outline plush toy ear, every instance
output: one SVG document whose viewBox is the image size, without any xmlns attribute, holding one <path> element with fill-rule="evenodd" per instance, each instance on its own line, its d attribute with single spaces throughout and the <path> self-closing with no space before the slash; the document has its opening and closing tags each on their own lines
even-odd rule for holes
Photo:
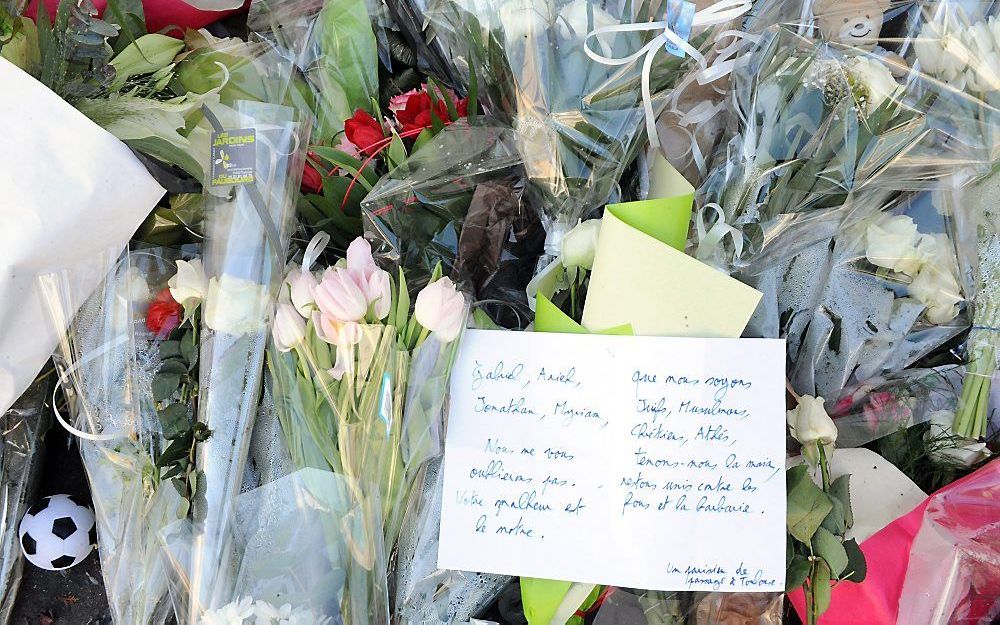
<svg viewBox="0 0 1000 625">
<path fill-rule="evenodd" d="M 838 5 L 838 0 L 815 0 L 812 7 L 813 14 L 816 16 L 820 16 L 831 12 Z"/>
</svg>

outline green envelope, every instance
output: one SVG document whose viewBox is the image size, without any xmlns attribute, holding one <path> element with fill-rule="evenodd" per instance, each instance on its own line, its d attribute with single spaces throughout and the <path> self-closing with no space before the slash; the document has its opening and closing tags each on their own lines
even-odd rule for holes
<svg viewBox="0 0 1000 625">
<path fill-rule="evenodd" d="M 605 215 L 605 224 L 610 217 L 682 254 L 686 243 L 694 198 L 694 189 L 658 151 L 651 172 L 650 200 L 607 205 Z M 559 277 L 559 267 L 550 266 L 547 273 L 539 278 L 536 299 L 534 330 L 540 332 L 582 334 L 591 333 L 615 335 L 634 335 L 632 325 L 626 322 L 593 331 L 576 322 L 551 302 Z M 532 578 L 521 578 L 521 592 L 525 615 L 530 625 L 549 625 L 572 585 L 570 582 Z M 610 250 L 604 253 L 621 253 L 628 256 L 629 250 Z M 588 302 L 594 293 L 588 292 Z"/>
</svg>

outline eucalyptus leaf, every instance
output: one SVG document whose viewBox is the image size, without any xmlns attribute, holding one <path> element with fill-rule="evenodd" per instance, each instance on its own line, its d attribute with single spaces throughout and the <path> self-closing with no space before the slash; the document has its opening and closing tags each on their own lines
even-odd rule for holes
<svg viewBox="0 0 1000 625">
<path fill-rule="evenodd" d="M 844 571 L 848 564 L 848 556 L 843 544 L 838 537 L 823 527 L 818 527 L 812 540 L 812 544 L 814 552 L 825 560 L 829 566 L 833 577 L 838 577 Z"/>
</svg>

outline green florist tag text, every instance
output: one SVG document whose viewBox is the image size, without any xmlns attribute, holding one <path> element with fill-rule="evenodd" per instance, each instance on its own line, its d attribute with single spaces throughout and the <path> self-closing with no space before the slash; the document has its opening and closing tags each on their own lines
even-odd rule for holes
<svg viewBox="0 0 1000 625">
<path fill-rule="evenodd" d="M 220 186 L 251 184 L 255 183 L 256 139 L 255 130 L 251 128 L 212 133 L 211 154 L 212 161 L 211 174 L 211 186 Z"/>
</svg>

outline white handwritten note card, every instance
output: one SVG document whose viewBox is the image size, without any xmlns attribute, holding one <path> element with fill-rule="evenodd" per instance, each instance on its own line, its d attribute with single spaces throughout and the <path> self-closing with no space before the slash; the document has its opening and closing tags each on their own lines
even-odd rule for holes
<svg viewBox="0 0 1000 625">
<path fill-rule="evenodd" d="M 469 330 L 464 337 L 452 379 L 446 450 L 439 565 L 443 568 L 665 590 L 783 591 L 785 566 L 785 349 L 782 340 L 628 337 Z"/>
</svg>

